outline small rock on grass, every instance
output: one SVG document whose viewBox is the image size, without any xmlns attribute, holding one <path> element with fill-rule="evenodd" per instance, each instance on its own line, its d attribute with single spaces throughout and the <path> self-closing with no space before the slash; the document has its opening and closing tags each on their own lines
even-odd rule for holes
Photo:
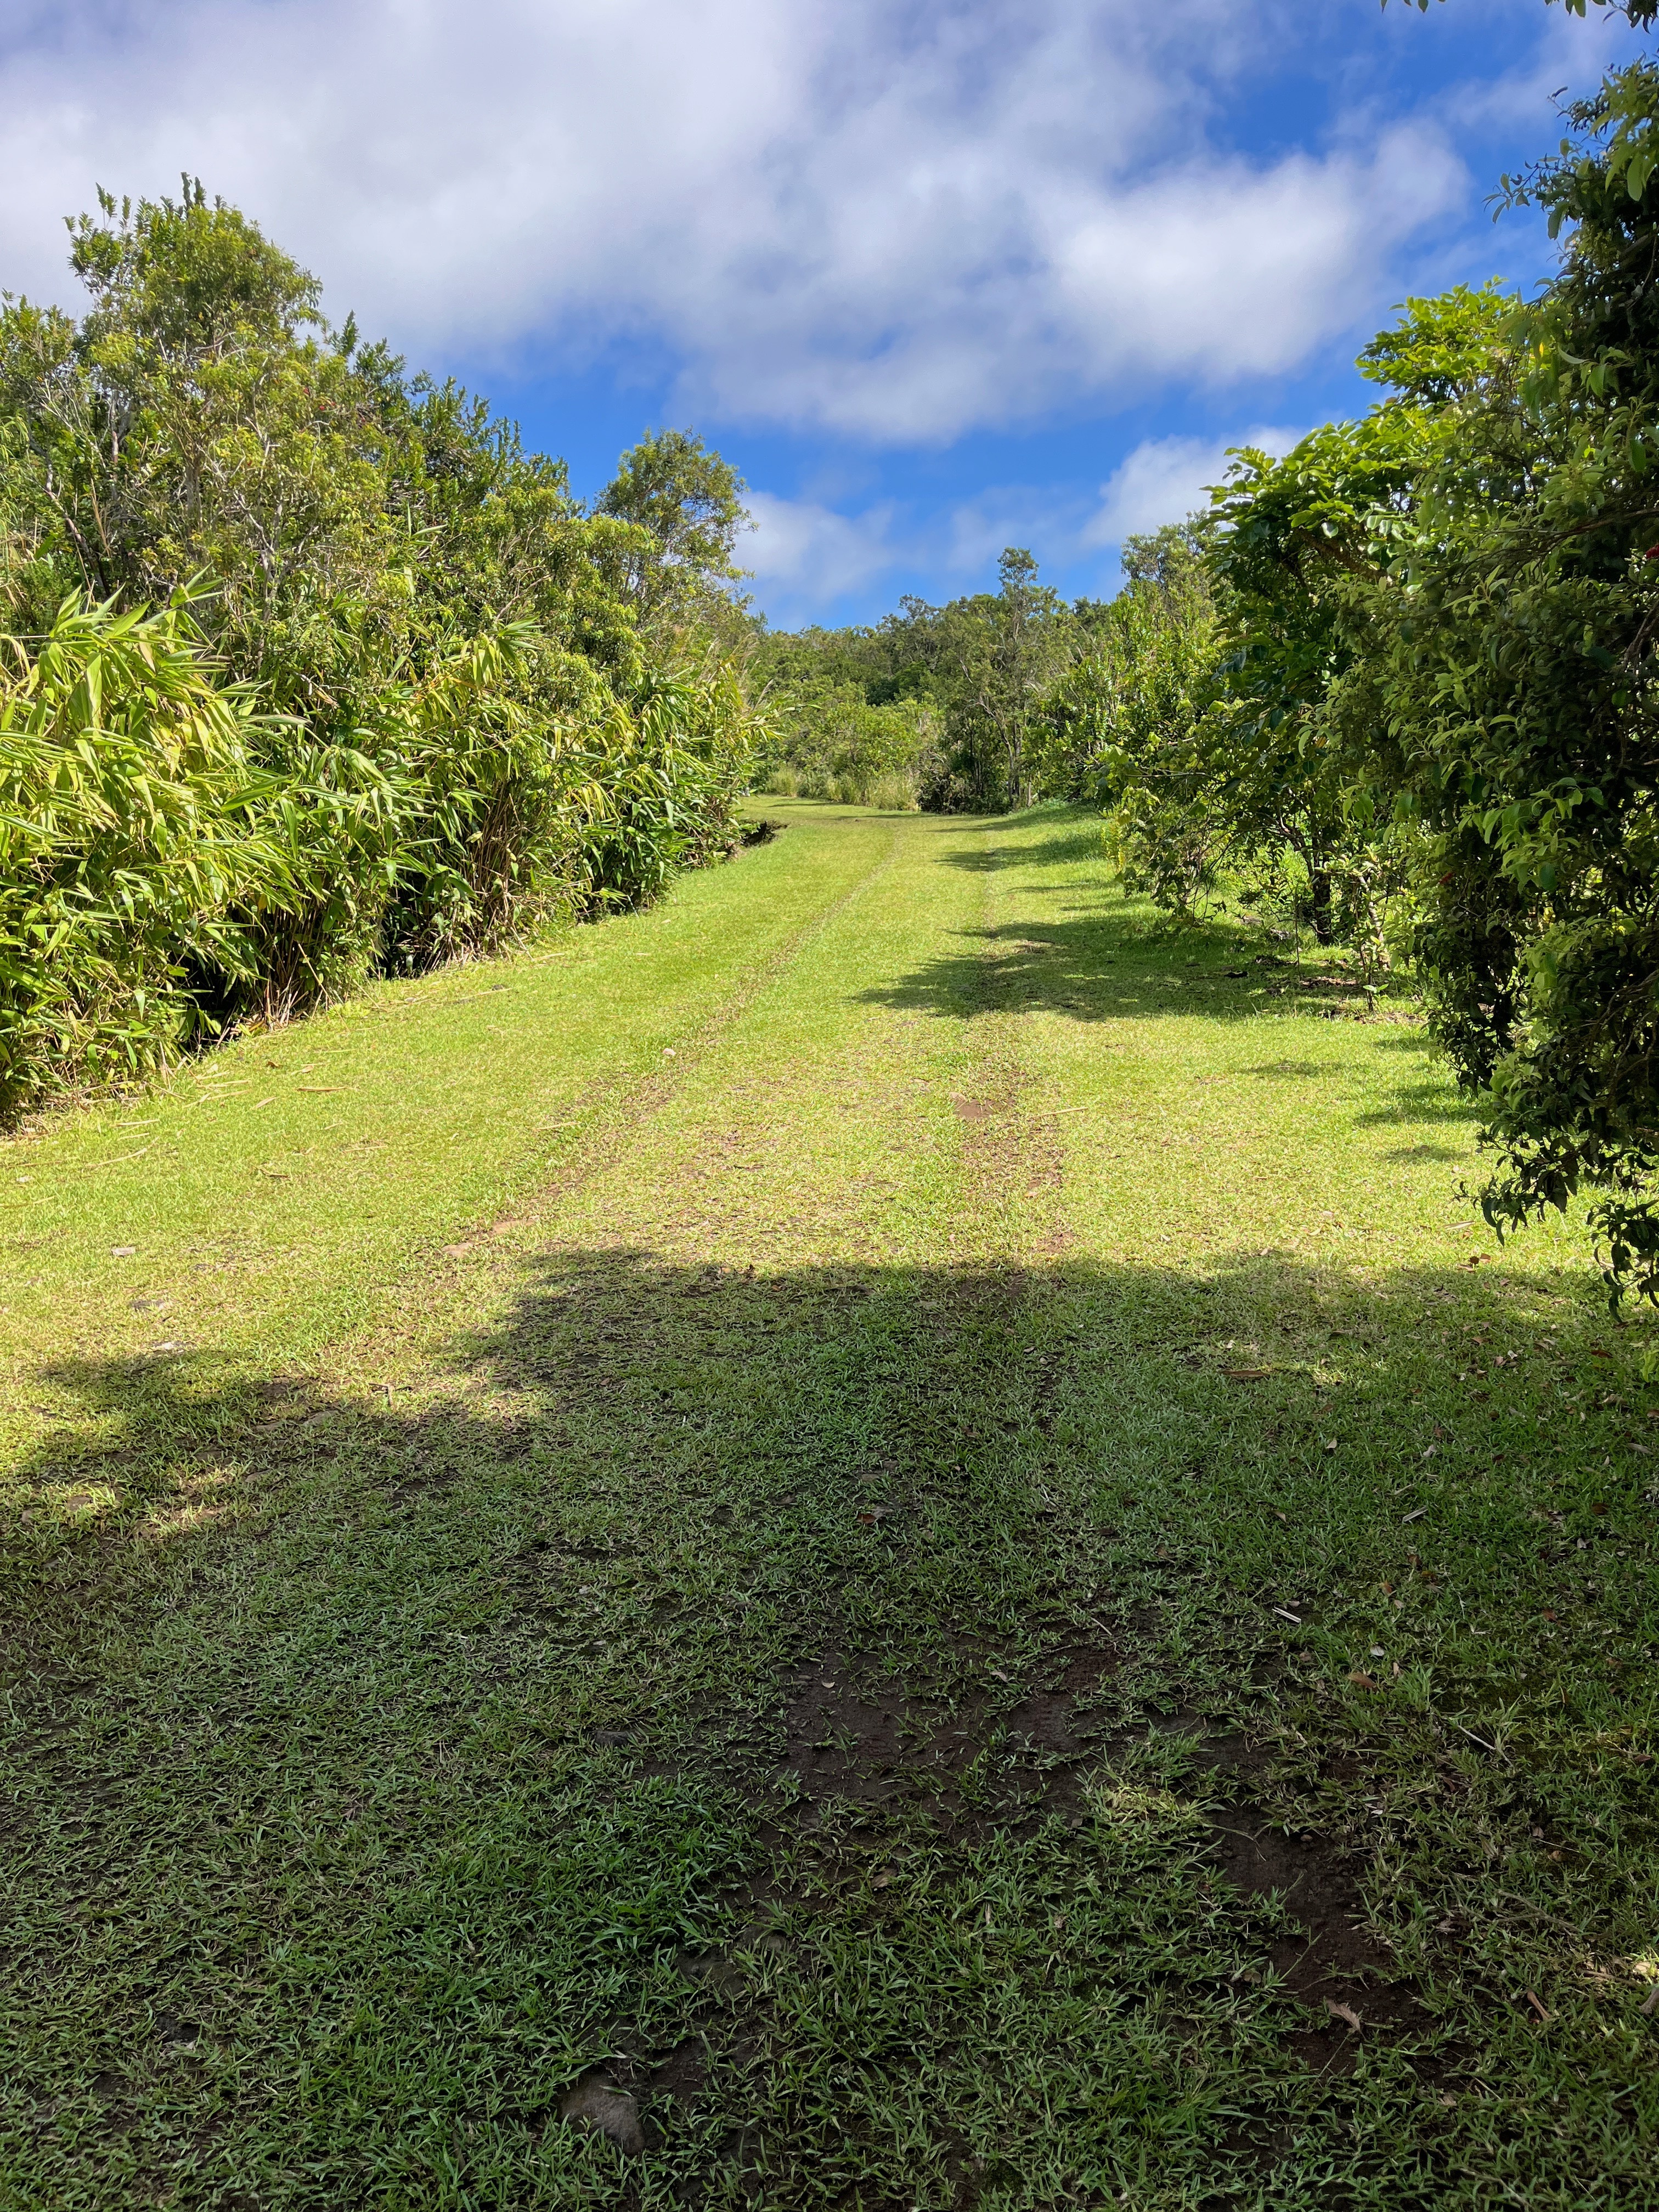
<svg viewBox="0 0 1659 2212">
<path fill-rule="evenodd" d="M 559 2116 L 571 2125 L 604 2135 L 627 2155 L 635 2155 L 644 2151 L 644 2139 L 636 2105 L 633 2096 L 600 2081 L 581 2084 L 560 2100 Z"/>
</svg>

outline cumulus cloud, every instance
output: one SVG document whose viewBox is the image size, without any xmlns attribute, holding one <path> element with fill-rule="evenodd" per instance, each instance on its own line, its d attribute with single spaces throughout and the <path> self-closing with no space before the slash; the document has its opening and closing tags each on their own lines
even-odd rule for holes
<svg viewBox="0 0 1659 2212">
<path fill-rule="evenodd" d="M 1230 448 L 1254 446 L 1276 454 L 1288 452 L 1304 432 L 1277 426 L 1252 426 L 1224 441 L 1177 435 L 1143 441 L 1128 453 L 1093 498 L 1063 485 L 997 485 L 924 513 L 888 500 L 851 514 L 812 500 L 793 501 L 762 492 L 747 495 L 756 532 L 740 556 L 754 579 L 756 596 L 780 623 L 817 618 L 896 569 L 933 580 L 927 588 L 936 592 L 994 589 L 997 556 L 1010 544 L 1031 549 L 1048 575 L 1069 579 L 1068 589 L 1115 589 L 1115 555 L 1127 536 L 1179 521 L 1207 502 L 1207 489 L 1224 477 Z"/>
<path fill-rule="evenodd" d="M 949 592 L 994 588 L 994 565 L 1004 548 L 1016 544 L 1034 550 L 1045 568 L 1066 567 L 1091 552 L 1090 501 L 1053 486 L 998 486 L 926 512 L 888 500 L 850 514 L 811 500 L 789 500 L 763 492 L 745 495 L 755 530 L 739 555 L 754 580 L 756 594 L 775 621 L 809 619 L 896 569 L 933 580 L 929 589 Z"/>
<path fill-rule="evenodd" d="M 706 416 L 828 429 L 875 442 L 934 442 L 1068 404 L 1127 397 L 1170 376 L 1207 382 L 1289 368 L 1370 304 L 1400 242 L 1462 197 L 1468 181 L 1437 125 L 1394 126 L 1329 149 L 1250 161 L 1217 150 L 1206 132 L 1231 77 L 1315 0 L 1245 11 L 1232 0 L 65 0 L 13 17 L 0 52 L 9 157 L 0 240 L 4 282 L 62 295 L 60 216 L 88 204 L 94 182 L 155 193 L 186 169 L 246 207 L 323 276 L 331 303 L 418 352 L 451 357 L 532 348 L 542 360 L 637 344 L 681 365 L 680 404 Z"/>
<path fill-rule="evenodd" d="M 1648 43 L 1646 35 L 1610 9 L 1597 8 L 1577 20 L 1564 8 L 1554 8 L 1535 22 L 1528 50 L 1494 76 L 1449 85 L 1435 99 L 1433 108 L 1455 118 L 1461 125 L 1522 125 L 1535 129 L 1558 95 L 1571 88 L 1587 88 L 1606 70 L 1639 56 Z M 1510 27 L 1488 0 L 1489 27 L 1499 41 Z M 1546 146 L 1551 134 L 1542 133 Z"/>
<path fill-rule="evenodd" d="M 852 517 L 811 501 L 792 501 L 762 492 L 746 495 L 754 534 L 744 540 L 738 555 L 769 606 L 831 604 L 859 590 L 895 566 L 904 556 L 893 538 L 894 509 L 887 503 Z"/>
<path fill-rule="evenodd" d="M 1208 489 L 1223 482 L 1229 465 L 1229 448 L 1254 446 L 1275 455 L 1289 452 L 1304 433 L 1274 427 L 1257 427 L 1224 441 L 1176 435 L 1143 442 L 1133 449 L 1101 489 L 1101 505 L 1085 532 L 1085 544 L 1104 547 L 1120 545 L 1127 537 L 1183 520 L 1191 512 L 1208 505 Z"/>
</svg>

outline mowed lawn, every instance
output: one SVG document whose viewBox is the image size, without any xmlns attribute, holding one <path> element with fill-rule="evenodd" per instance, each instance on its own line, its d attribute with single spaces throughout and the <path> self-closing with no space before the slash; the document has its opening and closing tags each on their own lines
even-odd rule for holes
<svg viewBox="0 0 1659 2212">
<path fill-rule="evenodd" d="M 382 988 L 319 1020 L 234 1043 L 139 1101 L 50 1117 L 0 1146 L 6 1617 L 0 1924 L 0 2208 L 794 2208 L 1650 2207 L 1659 2204 L 1659 1766 L 1655 1765 L 1659 1340 L 1645 1316 L 1612 1317 L 1573 1224 L 1497 1249 L 1457 1186 L 1477 1171 L 1473 1127 L 1409 1012 L 1242 930 L 1171 934 L 1108 879 L 1091 819 L 1056 809 L 978 823 L 763 801 L 787 830 L 642 915 L 551 937 L 524 957 Z"/>
</svg>

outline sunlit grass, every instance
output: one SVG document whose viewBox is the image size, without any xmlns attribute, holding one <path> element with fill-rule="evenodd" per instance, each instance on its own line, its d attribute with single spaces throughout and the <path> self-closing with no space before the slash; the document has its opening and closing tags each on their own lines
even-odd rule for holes
<svg viewBox="0 0 1659 2212">
<path fill-rule="evenodd" d="M 1654 1494 L 1645 1324 L 1614 1326 L 1570 1224 L 1497 1252 L 1458 1195 L 1473 1128 L 1401 1004 L 1366 1009 L 1224 928 L 1173 938 L 1103 879 L 1092 824 L 1060 812 L 975 824 L 766 799 L 787 833 L 642 915 L 373 999 L 191 1069 L 157 1097 L 45 1122 L 5 1160 L 11 1371 L 9 1560 L 17 1622 L 1 2185 L 19 2205 L 720 2205 L 1642 2204 L 1654 2154 Z M 1238 1887 L 1216 1851 L 1273 1826 L 1366 1923 L 1347 1968 L 1309 1979 L 1306 1894 Z M 647 2126 L 641 2160 L 562 2124 L 561 2096 L 595 2069 L 635 2095 Z M 1069 1749 L 1031 1735 L 1063 1708 Z"/>
</svg>

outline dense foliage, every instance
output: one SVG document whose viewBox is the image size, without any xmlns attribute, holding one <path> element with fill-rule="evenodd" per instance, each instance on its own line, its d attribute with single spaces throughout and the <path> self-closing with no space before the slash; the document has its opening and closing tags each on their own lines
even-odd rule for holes
<svg viewBox="0 0 1659 2212">
<path fill-rule="evenodd" d="M 1419 825 L 1429 848 L 1415 950 L 1435 995 L 1437 1026 L 1462 1079 L 1485 1096 L 1502 1164 L 1484 1200 L 1491 1219 L 1510 1225 L 1590 1183 L 1614 1276 L 1658 1290 L 1659 1225 L 1649 1193 L 1659 1154 L 1659 734 L 1653 647 L 1658 623 L 1659 317 L 1653 289 L 1659 250 L 1659 180 L 1651 179 L 1659 70 L 1644 62 L 1572 112 L 1575 135 L 1561 155 L 1511 184 L 1511 198 L 1540 204 L 1568 241 L 1559 278 L 1438 376 L 1409 515 L 1381 578 L 1355 595 L 1369 622 L 1367 680 L 1355 690 L 1355 728 L 1376 727 L 1378 763 L 1366 781 Z M 1376 366 L 1412 399 L 1437 365 L 1408 358 Z"/>
<path fill-rule="evenodd" d="M 590 514 L 571 498 L 562 464 L 523 451 L 514 428 L 456 386 L 407 375 L 398 359 L 322 322 L 316 284 L 240 215 L 187 185 L 179 202 L 102 204 L 73 228 L 72 261 L 90 296 L 81 319 L 9 299 L 0 311 L 0 568 L 9 640 L 0 678 L 0 1108 L 68 1084 L 150 1066 L 229 1018 L 282 1018 L 386 968 L 407 969 L 501 945 L 548 915 L 639 902 L 732 836 L 732 801 L 746 782 L 753 722 L 730 652 L 742 620 L 726 593 L 742 487 L 719 456 L 677 431 L 643 440 Z"/>
<path fill-rule="evenodd" d="M 1030 552 L 1009 547 L 999 561 L 999 589 L 935 606 L 912 597 L 874 626 L 760 636 L 752 666 L 769 686 L 777 750 L 772 787 L 846 799 L 885 793 L 942 811 L 993 811 L 1031 802 L 1046 789 L 1044 702 L 1052 686 L 1086 647 L 1091 620 L 1103 611 L 1084 601 L 1070 606 L 1039 578 Z"/>
<path fill-rule="evenodd" d="M 1561 273 L 1533 303 L 1468 291 L 1414 303 L 1361 361 L 1389 394 L 1361 423 L 1328 426 L 1281 461 L 1247 453 L 1216 506 L 1208 562 L 1224 606 L 1214 721 L 1237 732 L 1250 777 L 1286 777 L 1348 877 L 1410 886 L 1400 939 L 1429 995 L 1435 1028 L 1463 1083 L 1482 1098 L 1499 1163 L 1482 1196 L 1489 1219 L 1505 1229 L 1589 1186 L 1613 1284 L 1659 1291 L 1659 1228 L 1650 1192 L 1659 1158 L 1659 831 L 1653 642 L 1659 628 L 1659 324 L 1655 323 L 1656 199 L 1650 183 L 1659 72 L 1640 63 L 1574 112 L 1565 151 L 1508 185 L 1511 200 L 1542 204 L 1565 244 Z"/>
<path fill-rule="evenodd" d="M 1244 453 L 1203 525 L 1203 561 L 1213 596 L 1213 655 L 1206 680 L 1170 688 L 1137 823 L 1161 854 L 1168 903 L 1190 896 L 1195 872 L 1182 846 L 1290 855 L 1317 937 L 1393 944 L 1411 959 L 1451 1065 L 1483 1105 L 1498 1164 L 1481 1197 L 1489 1219 L 1505 1230 L 1588 1188 L 1613 1286 L 1659 1293 L 1659 1222 L 1651 1193 L 1659 1153 L 1659 737 L 1653 644 L 1659 633 L 1659 327 L 1654 303 L 1659 242 L 1654 162 L 1659 70 L 1643 61 L 1574 110 L 1562 153 L 1507 184 L 1510 202 L 1543 206 L 1565 246 L 1560 274 L 1530 303 L 1488 290 L 1413 302 L 1361 359 L 1387 394 L 1361 422 L 1326 426 L 1281 459 Z M 1153 641 L 1152 661 L 1170 664 L 1177 623 Z"/>
<path fill-rule="evenodd" d="M 1614 1289 L 1659 1290 L 1659 67 L 1641 60 L 1571 111 L 1561 152 L 1504 185 L 1510 204 L 1541 207 L 1564 248 L 1559 274 L 1530 302 L 1490 288 L 1413 301 L 1360 360 L 1383 394 L 1363 420 L 1324 425 L 1283 458 L 1243 450 L 1206 513 L 1126 547 L 1124 589 L 1109 605 L 1061 604 L 1019 553 L 1004 556 L 1000 592 L 933 609 L 911 601 L 874 629 L 771 641 L 775 666 L 803 656 L 872 702 L 902 690 L 935 701 L 945 732 L 927 803 L 995 809 L 1048 794 L 1098 803 L 1124 875 L 1178 918 L 1218 902 L 1268 908 L 1322 945 L 1346 945 L 1373 981 L 1407 961 L 1457 1076 L 1482 1102 L 1498 1166 L 1481 1196 L 1489 1219 L 1505 1231 L 1588 1188 Z"/>
</svg>

